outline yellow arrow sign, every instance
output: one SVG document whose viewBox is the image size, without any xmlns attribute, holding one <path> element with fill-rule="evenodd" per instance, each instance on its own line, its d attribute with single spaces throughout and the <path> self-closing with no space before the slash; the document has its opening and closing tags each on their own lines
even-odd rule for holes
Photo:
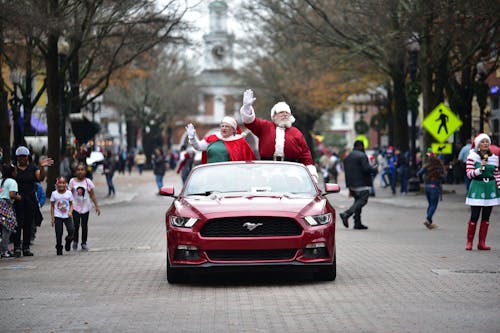
<svg viewBox="0 0 500 333">
<path fill-rule="evenodd" d="M 436 108 L 432 110 L 430 114 L 423 120 L 422 125 L 437 141 L 442 142 L 446 141 L 462 124 L 462 122 L 453 112 L 450 108 L 443 103 L 440 103 Z"/>
<path fill-rule="evenodd" d="M 432 151 L 433 153 L 438 154 L 452 154 L 452 148 L 453 148 L 451 143 L 432 143 L 431 145 Z"/>
</svg>

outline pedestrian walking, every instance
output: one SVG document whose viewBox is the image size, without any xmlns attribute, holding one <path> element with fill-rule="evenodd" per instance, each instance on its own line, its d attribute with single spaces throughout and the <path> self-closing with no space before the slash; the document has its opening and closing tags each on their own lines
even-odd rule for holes
<svg viewBox="0 0 500 333">
<path fill-rule="evenodd" d="M 116 194 L 115 189 L 113 182 L 113 178 L 115 170 L 115 161 L 112 152 L 108 150 L 106 154 L 106 157 L 103 163 L 103 172 L 106 178 L 106 180 L 108 188 L 108 197 Z"/>
<path fill-rule="evenodd" d="M 166 160 L 165 155 L 164 155 L 162 150 L 158 148 L 154 149 L 154 153 L 151 158 L 153 165 L 153 172 L 155 177 L 155 181 L 158 188 L 158 194 L 160 194 L 160 191 L 163 186 L 163 179 L 166 172 Z"/>
<path fill-rule="evenodd" d="M 437 208 L 441 192 L 441 185 L 445 178 L 445 169 L 440 159 L 434 153 L 428 153 L 427 163 L 419 170 L 417 174 L 420 179 L 425 178 L 424 183 L 425 194 L 428 202 L 428 205 L 426 213 L 426 220 L 422 223 L 429 229 L 434 229 L 438 227 L 433 221 L 433 216 Z"/>
<path fill-rule="evenodd" d="M 146 156 L 142 150 L 138 150 L 140 151 L 136 154 L 134 161 L 137 166 L 138 170 L 140 175 L 142 175 L 143 169 L 146 162 Z"/>
<path fill-rule="evenodd" d="M 55 228 L 56 240 L 56 255 L 63 255 L 62 237 L 63 233 L 63 224 L 66 228 L 67 234 L 65 238 L 65 250 L 70 251 L 74 233 L 74 227 L 72 218 L 73 206 L 73 197 L 71 192 L 67 188 L 67 180 L 63 177 L 59 177 L 56 182 L 56 190 L 52 192 L 50 199 L 51 205 L 51 225 Z"/>
<path fill-rule="evenodd" d="M 290 106 L 284 102 L 277 102 L 271 109 L 270 115 L 272 121 L 256 117 L 255 112 L 252 105 L 255 100 L 252 89 L 248 89 L 244 92 L 243 99 L 243 105 L 240 109 L 240 114 L 246 127 L 256 136 L 259 138 L 259 153 L 262 160 L 288 161 L 301 163 L 305 165 L 313 177 L 318 183 L 318 176 L 316 168 L 314 164 L 310 150 L 302 133 L 298 128 L 292 126 L 295 121 Z"/>
<path fill-rule="evenodd" d="M 481 222 L 479 232 L 478 250 L 490 250 L 490 247 L 485 244 L 489 226 L 489 221 L 493 206 L 500 204 L 498 188 L 500 187 L 500 176 L 498 167 L 499 161 L 499 157 L 491 153 L 490 149 L 491 139 L 487 134 L 481 133 L 475 137 L 472 148 L 467 159 L 466 168 L 466 174 L 471 180 L 465 204 L 471 206 L 471 214 L 468 224 L 466 250 L 472 250 L 474 237 L 477 223 L 481 214 Z"/>
<path fill-rule="evenodd" d="M 192 168 L 194 161 L 194 157 L 195 155 L 193 150 L 187 148 L 185 144 L 181 148 L 181 150 L 179 164 L 177 168 L 177 173 L 181 173 L 181 178 L 184 184 Z"/>
<path fill-rule="evenodd" d="M 346 182 L 346 186 L 349 190 L 350 194 L 354 199 L 353 205 L 345 211 L 340 213 L 341 218 L 344 226 L 347 228 L 349 227 L 348 220 L 350 216 L 354 215 L 354 229 L 363 230 L 369 228 L 362 224 L 361 217 L 362 209 L 367 203 L 370 195 L 370 191 L 372 184 L 372 176 L 376 171 L 376 166 L 371 166 L 365 152 L 363 142 L 357 139 L 354 143 L 353 150 L 344 160 L 344 170 Z"/>
<path fill-rule="evenodd" d="M 409 160 L 409 153 L 407 152 L 402 152 L 398 149 L 396 149 L 396 162 L 397 174 L 399 175 L 400 185 L 400 194 L 404 196 L 405 195 L 407 194 L 408 190 L 408 182 Z"/>
<path fill-rule="evenodd" d="M 387 149 L 386 153 L 387 165 L 387 169 L 386 173 L 388 177 L 389 181 L 389 186 L 390 184 L 392 194 L 395 195 L 396 193 L 396 185 L 397 179 L 396 168 L 397 160 L 395 155 L 394 154 L 394 148 L 390 145 Z"/>
<path fill-rule="evenodd" d="M 14 200 L 20 201 L 21 197 L 18 193 L 18 186 L 15 180 L 16 176 L 16 169 L 14 165 L 10 164 L 2 164 L 2 178 L 0 182 L 0 228 L 1 236 L 0 252 L 2 258 L 9 258 L 13 256 L 13 254 L 9 252 L 8 246 L 10 241 L 10 236 L 15 230 L 17 225 L 17 221 L 13 205 Z"/>
<path fill-rule="evenodd" d="M 17 148 L 15 153 L 17 161 L 16 170 L 16 181 L 18 185 L 18 192 L 21 196 L 21 200 L 15 201 L 14 206 L 18 225 L 14 237 L 14 254 L 17 258 L 21 256 L 21 251 L 24 256 L 33 256 L 34 254 L 30 250 L 30 245 L 33 229 L 33 225 L 40 225 L 43 219 L 36 196 L 36 182 L 42 182 L 45 178 L 45 167 L 51 166 L 54 161 L 50 158 L 39 158 L 39 167 L 29 161 L 30 150 L 25 146 L 21 146 Z"/>
<path fill-rule="evenodd" d="M 131 175 L 132 169 L 134 165 L 134 161 L 135 157 L 133 151 L 129 151 L 128 155 L 127 156 L 127 160 L 126 162 L 127 166 L 128 174 Z"/>
<path fill-rule="evenodd" d="M 78 164 L 76 168 L 76 177 L 72 178 L 69 183 L 69 189 L 72 193 L 74 199 L 73 206 L 73 219 L 74 225 L 73 246 L 73 250 L 77 252 L 78 246 L 80 225 L 82 230 L 81 247 L 82 251 L 87 251 L 88 225 L 90 212 L 92 203 L 98 216 L 101 212 L 94 192 L 95 186 L 91 179 L 87 178 L 84 164 Z"/>
<path fill-rule="evenodd" d="M 210 163 L 228 161 L 238 161 L 255 160 L 255 156 L 250 146 L 241 132 L 235 119 L 227 116 L 222 119 L 220 126 L 220 131 L 217 133 L 209 135 L 200 140 L 196 137 L 196 131 L 193 124 L 189 124 L 186 126 L 186 130 L 189 141 L 193 148 L 199 151 L 202 151 L 202 159 L 201 163 Z"/>
</svg>

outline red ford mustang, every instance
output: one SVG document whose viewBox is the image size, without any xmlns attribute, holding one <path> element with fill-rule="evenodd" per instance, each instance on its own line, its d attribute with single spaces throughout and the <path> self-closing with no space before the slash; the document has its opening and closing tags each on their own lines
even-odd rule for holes
<svg viewBox="0 0 500 333">
<path fill-rule="evenodd" d="M 252 161 L 204 164 L 193 168 L 180 194 L 175 196 L 173 187 L 165 187 L 159 192 L 163 195 L 175 197 L 166 214 L 167 259 L 167 279 L 169 283 L 183 282 L 186 270 L 201 269 L 205 267 L 243 268 L 251 271 L 255 266 L 287 268 L 303 268 L 313 270 L 317 279 L 330 281 L 336 278 L 335 229 L 335 210 L 323 195 L 340 191 L 339 185 L 333 184 L 325 184 L 325 194 L 317 185 L 304 165 L 290 162 Z"/>
</svg>

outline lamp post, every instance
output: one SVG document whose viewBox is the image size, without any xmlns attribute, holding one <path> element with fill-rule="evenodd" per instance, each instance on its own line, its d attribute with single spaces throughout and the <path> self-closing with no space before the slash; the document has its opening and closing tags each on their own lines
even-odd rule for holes
<svg viewBox="0 0 500 333">
<path fill-rule="evenodd" d="M 66 152 L 67 145 L 66 130 L 67 104 L 65 96 L 66 96 L 65 90 L 66 86 L 65 73 L 64 67 L 66 62 L 70 47 L 68 42 L 62 36 L 58 41 L 57 45 L 58 49 L 59 63 L 59 73 L 58 77 L 62 82 L 59 83 L 59 104 L 60 108 L 61 130 L 61 153 L 63 156 Z"/>
<path fill-rule="evenodd" d="M 12 114 L 13 123 L 14 141 L 13 149 L 15 149 L 22 144 L 23 138 L 22 131 L 20 125 L 20 111 L 21 101 L 19 98 L 17 93 L 19 84 L 21 83 L 22 78 L 20 73 L 14 68 L 11 72 L 10 77 L 13 87 L 12 97 L 10 101 Z"/>
</svg>

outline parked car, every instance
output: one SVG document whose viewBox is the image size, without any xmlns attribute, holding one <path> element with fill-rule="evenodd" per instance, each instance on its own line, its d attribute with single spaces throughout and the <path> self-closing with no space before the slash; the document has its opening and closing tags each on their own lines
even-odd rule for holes
<svg viewBox="0 0 500 333">
<path fill-rule="evenodd" d="M 272 268 L 313 270 L 318 280 L 334 280 L 336 275 L 335 228 L 335 210 L 324 195 L 340 191 L 338 184 L 325 184 L 325 193 L 320 189 L 305 166 L 299 163 L 264 161 L 214 163 L 196 166 L 191 172 L 181 192 L 176 197 L 173 185 L 162 188 L 159 194 L 176 198 L 168 209 L 165 218 L 167 245 L 166 262 L 168 283 L 184 282 L 185 273 L 212 267 L 238 269 Z"/>
</svg>

